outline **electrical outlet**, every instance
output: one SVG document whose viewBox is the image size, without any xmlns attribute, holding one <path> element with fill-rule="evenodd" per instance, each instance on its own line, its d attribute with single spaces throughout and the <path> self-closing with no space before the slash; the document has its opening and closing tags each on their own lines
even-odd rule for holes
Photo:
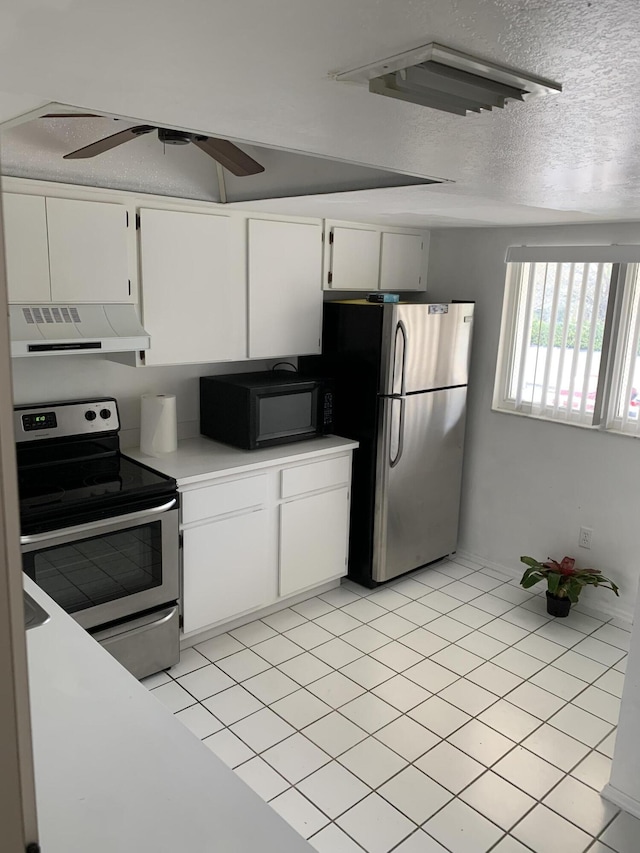
<svg viewBox="0 0 640 853">
<path fill-rule="evenodd" d="M 593 532 L 591 528 L 584 527 L 580 527 L 578 545 L 583 548 L 587 549 L 591 549 L 592 537 Z"/>
</svg>

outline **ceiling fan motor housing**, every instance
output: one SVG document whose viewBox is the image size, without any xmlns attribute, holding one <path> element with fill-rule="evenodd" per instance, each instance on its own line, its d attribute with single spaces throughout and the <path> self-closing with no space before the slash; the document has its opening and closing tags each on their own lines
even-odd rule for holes
<svg viewBox="0 0 640 853">
<path fill-rule="evenodd" d="M 166 144 L 177 145 L 185 145 L 192 141 L 192 134 L 186 132 L 170 129 L 158 128 L 158 137 L 160 141 Z"/>
</svg>

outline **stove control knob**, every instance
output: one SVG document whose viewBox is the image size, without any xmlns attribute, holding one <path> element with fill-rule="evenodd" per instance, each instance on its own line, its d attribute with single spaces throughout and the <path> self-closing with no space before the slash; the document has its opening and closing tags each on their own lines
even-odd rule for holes
<svg viewBox="0 0 640 853">
<path fill-rule="evenodd" d="M 96 419 L 96 412 L 92 410 L 87 410 L 85 413 L 85 419 L 88 421 L 92 421 Z"/>
<path fill-rule="evenodd" d="M 112 413 L 110 409 L 104 408 L 100 410 L 100 417 L 105 420 L 109 418 L 110 418 Z"/>
</svg>

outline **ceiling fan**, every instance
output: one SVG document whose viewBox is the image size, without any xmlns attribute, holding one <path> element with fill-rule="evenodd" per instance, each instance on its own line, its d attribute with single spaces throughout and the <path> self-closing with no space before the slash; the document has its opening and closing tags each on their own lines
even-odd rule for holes
<svg viewBox="0 0 640 853">
<path fill-rule="evenodd" d="M 147 125 L 138 125 L 113 134 L 67 154 L 62 159 L 81 159 L 95 157 L 140 136 L 156 131 L 161 142 L 172 145 L 193 144 L 233 174 L 240 177 L 254 175 L 264 171 L 263 166 L 230 141 L 205 135 Z M 82 118 L 99 117 L 94 114 L 68 114 L 47 114 L 44 118 Z"/>
</svg>

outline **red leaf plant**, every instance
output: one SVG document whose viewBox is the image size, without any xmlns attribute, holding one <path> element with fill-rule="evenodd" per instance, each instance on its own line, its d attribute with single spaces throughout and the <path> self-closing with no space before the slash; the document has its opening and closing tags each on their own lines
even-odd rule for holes
<svg viewBox="0 0 640 853">
<path fill-rule="evenodd" d="M 520 561 L 528 565 L 521 580 L 521 585 L 526 589 L 543 580 L 547 580 L 548 589 L 551 594 L 559 598 L 568 598 L 573 603 L 577 602 L 581 591 L 586 585 L 603 586 L 610 589 L 617 595 L 619 594 L 617 585 L 609 579 L 603 576 L 600 570 L 589 568 L 576 568 L 574 558 L 566 556 L 559 562 L 550 558 L 544 563 L 530 557 L 522 556 Z"/>
</svg>

